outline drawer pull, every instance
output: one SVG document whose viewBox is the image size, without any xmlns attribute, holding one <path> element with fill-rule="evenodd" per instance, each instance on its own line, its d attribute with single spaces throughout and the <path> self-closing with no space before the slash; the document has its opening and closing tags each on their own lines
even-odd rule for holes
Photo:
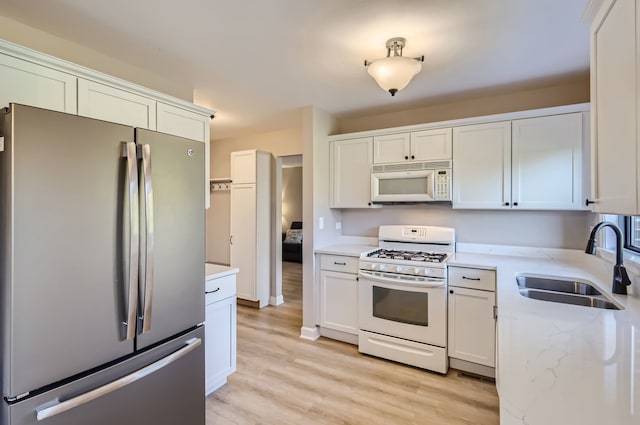
<svg viewBox="0 0 640 425">
<path fill-rule="evenodd" d="M 211 291 L 207 291 L 204 293 L 208 294 L 218 292 L 221 288 L 219 287 Z"/>
<path fill-rule="evenodd" d="M 475 281 L 479 281 L 482 279 L 478 278 L 474 278 L 463 276 L 462 275 L 462 279 Z"/>
<path fill-rule="evenodd" d="M 346 266 L 346 262 L 338 262 L 334 261 L 334 264 L 337 265 Z"/>
</svg>

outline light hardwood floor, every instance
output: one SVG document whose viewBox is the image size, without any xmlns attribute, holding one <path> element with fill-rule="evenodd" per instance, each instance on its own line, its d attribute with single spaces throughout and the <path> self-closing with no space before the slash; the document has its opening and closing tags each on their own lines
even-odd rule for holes
<svg viewBox="0 0 640 425">
<path fill-rule="evenodd" d="M 283 293 L 286 303 L 277 307 L 270 306 L 260 310 L 238 305 L 237 372 L 230 376 L 227 384 L 207 398 L 207 425 L 268 425 L 303 424 L 432 425 L 457 425 L 461 424 L 492 425 L 499 423 L 497 394 L 493 384 L 459 376 L 453 369 L 446 376 L 360 354 L 356 346 L 324 338 L 313 341 L 300 340 L 302 283 L 302 264 L 283 262 Z"/>
</svg>

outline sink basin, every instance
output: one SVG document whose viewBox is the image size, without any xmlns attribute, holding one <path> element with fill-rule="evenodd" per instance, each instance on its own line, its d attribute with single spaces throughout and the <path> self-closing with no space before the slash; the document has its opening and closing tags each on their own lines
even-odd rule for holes
<svg viewBox="0 0 640 425">
<path fill-rule="evenodd" d="M 606 309 L 621 310 L 622 308 L 614 302 L 610 300 L 604 295 L 593 285 L 586 281 L 568 278 L 530 274 L 523 273 L 516 275 L 516 281 L 521 295 L 531 299 L 582 306 Z"/>
<path fill-rule="evenodd" d="M 588 283 L 581 281 L 555 278 L 553 277 L 543 277 L 523 274 L 516 277 L 519 288 L 524 289 L 522 288 L 534 289 L 574 294 L 593 296 L 599 296 L 603 294 L 600 291 Z"/>
<path fill-rule="evenodd" d="M 619 310 L 621 309 L 615 304 L 602 297 L 594 296 L 575 295 L 559 292 L 530 289 L 520 289 L 520 294 L 526 297 L 539 300 L 590 307 L 606 309 Z"/>
</svg>

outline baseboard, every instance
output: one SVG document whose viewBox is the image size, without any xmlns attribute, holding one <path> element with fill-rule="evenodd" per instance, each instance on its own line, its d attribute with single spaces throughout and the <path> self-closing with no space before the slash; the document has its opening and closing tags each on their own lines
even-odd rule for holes
<svg viewBox="0 0 640 425">
<path fill-rule="evenodd" d="M 252 301 L 239 298 L 237 298 L 237 304 L 258 309 L 262 307 L 260 307 L 260 302 L 258 301 Z"/>
<path fill-rule="evenodd" d="M 321 327 L 319 329 L 321 335 L 325 337 L 337 340 L 355 345 L 358 345 L 358 335 L 354 335 L 349 333 Z"/>
<path fill-rule="evenodd" d="M 495 368 L 466 361 L 464 360 L 449 357 L 449 366 L 452 368 L 478 375 L 495 379 Z"/>
<path fill-rule="evenodd" d="M 317 327 L 309 328 L 311 327 L 302 327 L 301 330 L 301 334 L 299 338 L 313 341 L 319 338 L 321 336 Z"/>
<path fill-rule="evenodd" d="M 276 297 L 272 296 L 270 296 L 269 301 L 269 305 L 278 306 L 284 303 L 284 300 L 283 295 L 280 295 Z"/>
</svg>

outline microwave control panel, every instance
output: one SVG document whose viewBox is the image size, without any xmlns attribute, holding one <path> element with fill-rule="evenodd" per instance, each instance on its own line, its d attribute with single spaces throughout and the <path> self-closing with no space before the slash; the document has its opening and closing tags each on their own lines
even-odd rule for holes
<svg viewBox="0 0 640 425">
<path fill-rule="evenodd" d="M 451 200 L 450 189 L 451 187 L 450 170 L 435 170 L 434 175 L 434 200 Z"/>
</svg>

